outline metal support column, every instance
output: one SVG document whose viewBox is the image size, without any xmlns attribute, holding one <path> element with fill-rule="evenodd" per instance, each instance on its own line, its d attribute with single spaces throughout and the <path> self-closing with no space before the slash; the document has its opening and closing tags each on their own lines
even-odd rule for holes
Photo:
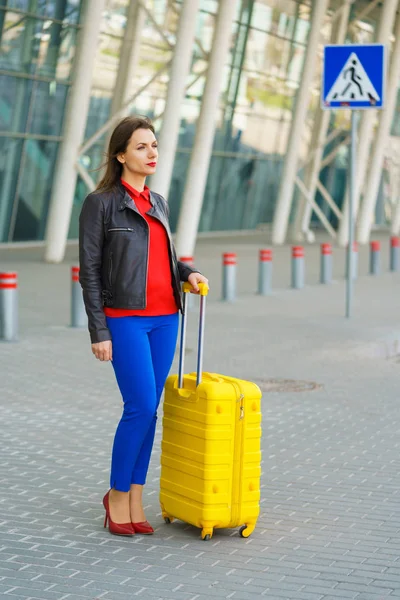
<svg viewBox="0 0 400 600">
<path fill-rule="evenodd" d="M 60 263 L 64 257 L 74 197 L 77 175 L 75 164 L 78 155 L 79 147 L 83 140 L 89 107 L 92 76 L 102 15 L 105 5 L 105 0 L 86 0 L 83 21 L 83 25 L 78 35 L 78 45 L 76 53 L 74 76 L 67 104 L 63 134 L 64 138 L 60 145 L 55 172 L 50 209 L 47 223 L 45 261 L 50 262 Z"/>
<path fill-rule="evenodd" d="M 285 240 L 291 208 L 297 168 L 300 143 L 308 106 L 318 53 L 317 51 L 321 31 L 329 0 L 319 0 L 313 2 L 312 9 L 311 29 L 310 31 L 301 79 L 301 84 L 297 93 L 296 104 L 289 136 L 288 147 L 281 179 L 281 184 L 273 222 L 272 240 L 274 244 L 283 244 Z"/>
<path fill-rule="evenodd" d="M 185 91 L 187 79 L 190 69 L 195 37 L 196 19 L 199 6 L 199 0 L 192 0 L 188 2 L 183 2 L 179 22 L 176 43 L 172 63 L 165 107 L 159 139 L 159 147 L 162 154 L 162 159 L 158 165 L 156 173 L 152 176 L 151 187 L 166 198 L 169 191 L 179 134 L 180 120 L 180 108 L 185 96 Z"/>
<path fill-rule="evenodd" d="M 353 290 L 353 282 L 355 270 L 354 235 L 354 217 L 348 219 L 348 233 L 349 243 L 347 251 L 347 274 L 346 297 L 346 317 L 350 319 L 352 310 Z M 354 216 L 354 197 L 356 177 L 357 161 L 357 137 L 358 115 L 356 110 L 351 110 L 351 135 L 350 158 L 349 187 L 349 214 Z"/>
<path fill-rule="evenodd" d="M 316 148 L 315 155 L 311 163 L 307 167 L 305 179 L 305 185 L 309 192 L 309 196 L 314 199 L 316 194 L 321 166 L 331 115 L 331 111 L 325 111 L 318 107 L 311 141 L 310 150 L 312 151 Z M 311 203 L 303 197 L 297 212 L 294 225 L 294 236 L 296 240 L 301 241 L 305 240 L 310 241 L 314 241 L 309 237 L 312 235 L 309 229 L 313 210 Z M 343 4 L 340 10 L 340 15 L 333 27 L 331 39 L 333 44 L 343 44 L 345 40 L 350 14 L 352 0 L 344 0 Z"/>
<path fill-rule="evenodd" d="M 224 70 L 231 40 L 232 26 L 236 10 L 236 3 L 231 0 L 220 0 L 209 63 L 208 73 L 199 118 L 197 124 L 194 146 L 192 152 L 177 230 L 177 255 L 193 255 L 203 199 L 212 149 L 219 100 Z"/>
<path fill-rule="evenodd" d="M 360 201 L 360 197 L 367 172 L 370 152 L 370 147 L 373 135 L 374 124 L 376 117 L 375 111 L 368 110 L 363 113 L 360 123 L 358 140 L 357 163 L 356 177 L 354 193 L 354 207 L 353 207 L 355 219 L 357 218 Z M 383 44 L 387 43 L 393 27 L 398 0 L 385 0 L 381 8 L 381 18 L 375 42 Z M 346 246 L 348 242 L 349 220 L 349 191 L 346 192 L 343 210 L 343 216 L 339 225 L 338 238 L 339 245 Z"/>
<path fill-rule="evenodd" d="M 385 107 L 381 114 L 372 154 L 370 168 L 368 172 L 363 203 L 361 208 L 358 229 L 358 241 L 363 244 L 368 242 L 373 222 L 375 208 L 381 179 L 385 148 L 388 138 L 395 111 L 400 77 L 400 11 L 397 16 L 395 31 L 395 41 L 392 53 L 390 72 L 386 86 L 385 103 Z"/>
</svg>

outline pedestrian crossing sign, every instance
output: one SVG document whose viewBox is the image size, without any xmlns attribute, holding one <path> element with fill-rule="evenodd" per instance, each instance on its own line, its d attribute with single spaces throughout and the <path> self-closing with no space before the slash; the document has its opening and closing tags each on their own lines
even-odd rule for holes
<svg viewBox="0 0 400 600">
<path fill-rule="evenodd" d="M 329 45 L 324 47 L 324 62 L 322 86 L 322 109 L 345 108 L 356 109 L 383 108 L 384 104 L 385 69 L 385 47 L 381 44 L 349 44 L 345 45 Z"/>
</svg>

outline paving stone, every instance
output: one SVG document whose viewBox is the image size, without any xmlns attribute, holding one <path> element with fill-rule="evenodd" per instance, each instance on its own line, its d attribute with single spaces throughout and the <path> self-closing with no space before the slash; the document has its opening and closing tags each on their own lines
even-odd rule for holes
<svg viewBox="0 0 400 600">
<path fill-rule="evenodd" d="M 304 593 L 300 591 L 292 591 L 288 592 L 284 590 L 269 588 L 267 590 L 267 598 L 270 591 L 274 595 L 278 597 L 285 598 L 289 598 L 292 600 L 321 600 L 323 597 L 323 595 L 318 593 L 308 592 Z"/>
<path fill-rule="evenodd" d="M 375 590 L 381 594 L 385 592 L 385 587 L 378 588 L 378 586 L 374 587 L 374 588 L 367 584 L 364 585 L 360 583 L 359 584 L 353 583 L 339 583 L 336 588 L 338 590 L 345 590 L 357 592 L 362 593 L 367 591 L 372 592 Z M 386 589 L 394 589 L 387 586 Z"/>
<path fill-rule="evenodd" d="M 356 600 L 381 600 L 389 596 L 389 597 L 393 597 L 393 593 L 389 590 L 387 590 L 386 593 L 382 591 L 378 594 L 373 593 L 372 591 L 370 592 L 364 592 L 356 596 Z"/>
<path fill-rule="evenodd" d="M 60 600 L 61 594 L 57 592 L 31 589 L 31 587 L 27 588 L 19 586 L 14 589 L 4 594 L 7 599 L 8 596 L 14 600 L 13 596 L 15 595 L 22 598 L 25 598 L 25 600 L 30 597 L 37 598 L 41 600 Z"/>
</svg>

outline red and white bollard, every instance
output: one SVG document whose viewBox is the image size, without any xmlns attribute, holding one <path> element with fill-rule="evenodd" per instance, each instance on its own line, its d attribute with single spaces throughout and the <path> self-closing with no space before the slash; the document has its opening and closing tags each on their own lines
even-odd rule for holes
<svg viewBox="0 0 400 600">
<path fill-rule="evenodd" d="M 194 299 L 193 294 L 188 293 L 187 295 L 186 293 L 186 308 L 189 310 L 193 309 L 194 303 Z M 194 265 L 194 257 L 190 256 L 184 256 L 179 258 L 179 261 L 186 264 L 191 267 L 195 266 Z"/>
<path fill-rule="evenodd" d="M 329 284 L 332 282 L 333 268 L 332 244 L 328 243 L 321 243 L 321 263 L 320 284 Z"/>
<path fill-rule="evenodd" d="M 390 270 L 397 273 L 400 269 L 400 238 L 392 235 L 391 239 L 390 260 Z"/>
<path fill-rule="evenodd" d="M 76 328 L 80 328 L 87 327 L 87 317 L 86 313 L 83 299 L 83 295 L 81 286 L 79 282 L 79 274 L 80 268 L 77 266 L 73 266 L 71 269 L 71 327 Z"/>
<path fill-rule="evenodd" d="M 259 267 L 258 290 L 259 295 L 266 295 L 270 294 L 272 286 L 272 249 L 261 249 L 259 252 Z"/>
<path fill-rule="evenodd" d="M 236 298 L 236 279 L 237 257 L 236 253 L 223 253 L 223 277 L 222 296 L 222 300 L 229 302 L 234 302 Z"/>
<path fill-rule="evenodd" d="M 17 341 L 18 337 L 18 277 L 16 272 L 2 272 L 0 275 L 0 340 L 10 342 Z"/>
<path fill-rule="evenodd" d="M 379 274 L 380 270 L 380 242 L 378 241 L 371 241 L 370 246 L 370 274 L 376 275 Z"/>
<path fill-rule="evenodd" d="M 292 288 L 297 289 L 302 289 L 304 286 L 304 274 L 305 270 L 304 263 L 304 247 L 300 246 L 292 246 Z"/>
</svg>

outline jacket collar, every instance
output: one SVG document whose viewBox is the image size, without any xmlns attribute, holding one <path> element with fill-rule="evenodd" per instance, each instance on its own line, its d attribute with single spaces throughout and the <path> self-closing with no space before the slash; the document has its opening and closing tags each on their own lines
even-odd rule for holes
<svg viewBox="0 0 400 600">
<path fill-rule="evenodd" d="M 162 209 L 160 209 L 160 205 L 156 195 L 151 190 L 149 197 L 150 199 L 151 207 L 146 214 L 157 219 L 164 225 L 165 229 L 169 232 L 169 224 L 168 219 Z M 127 208 L 134 211 L 143 218 L 134 201 L 130 196 L 124 187 L 121 184 L 121 189 L 119 189 L 118 194 L 117 207 L 119 211 L 123 211 Z"/>
<path fill-rule="evenodd" d="M 121 182 L 117 185 L 118 201 L 118 210 L 121 211 L 128 207 L 129 208 L 140 214 L 140 212 L 137 207 L 134 201 L 128 193 L 126 189 Z M 156 202 L 154 196 L 151 191 L 149 196 L 152 207 L 149 212 L 151 215 L 156 205 Z"/>
</svg>

